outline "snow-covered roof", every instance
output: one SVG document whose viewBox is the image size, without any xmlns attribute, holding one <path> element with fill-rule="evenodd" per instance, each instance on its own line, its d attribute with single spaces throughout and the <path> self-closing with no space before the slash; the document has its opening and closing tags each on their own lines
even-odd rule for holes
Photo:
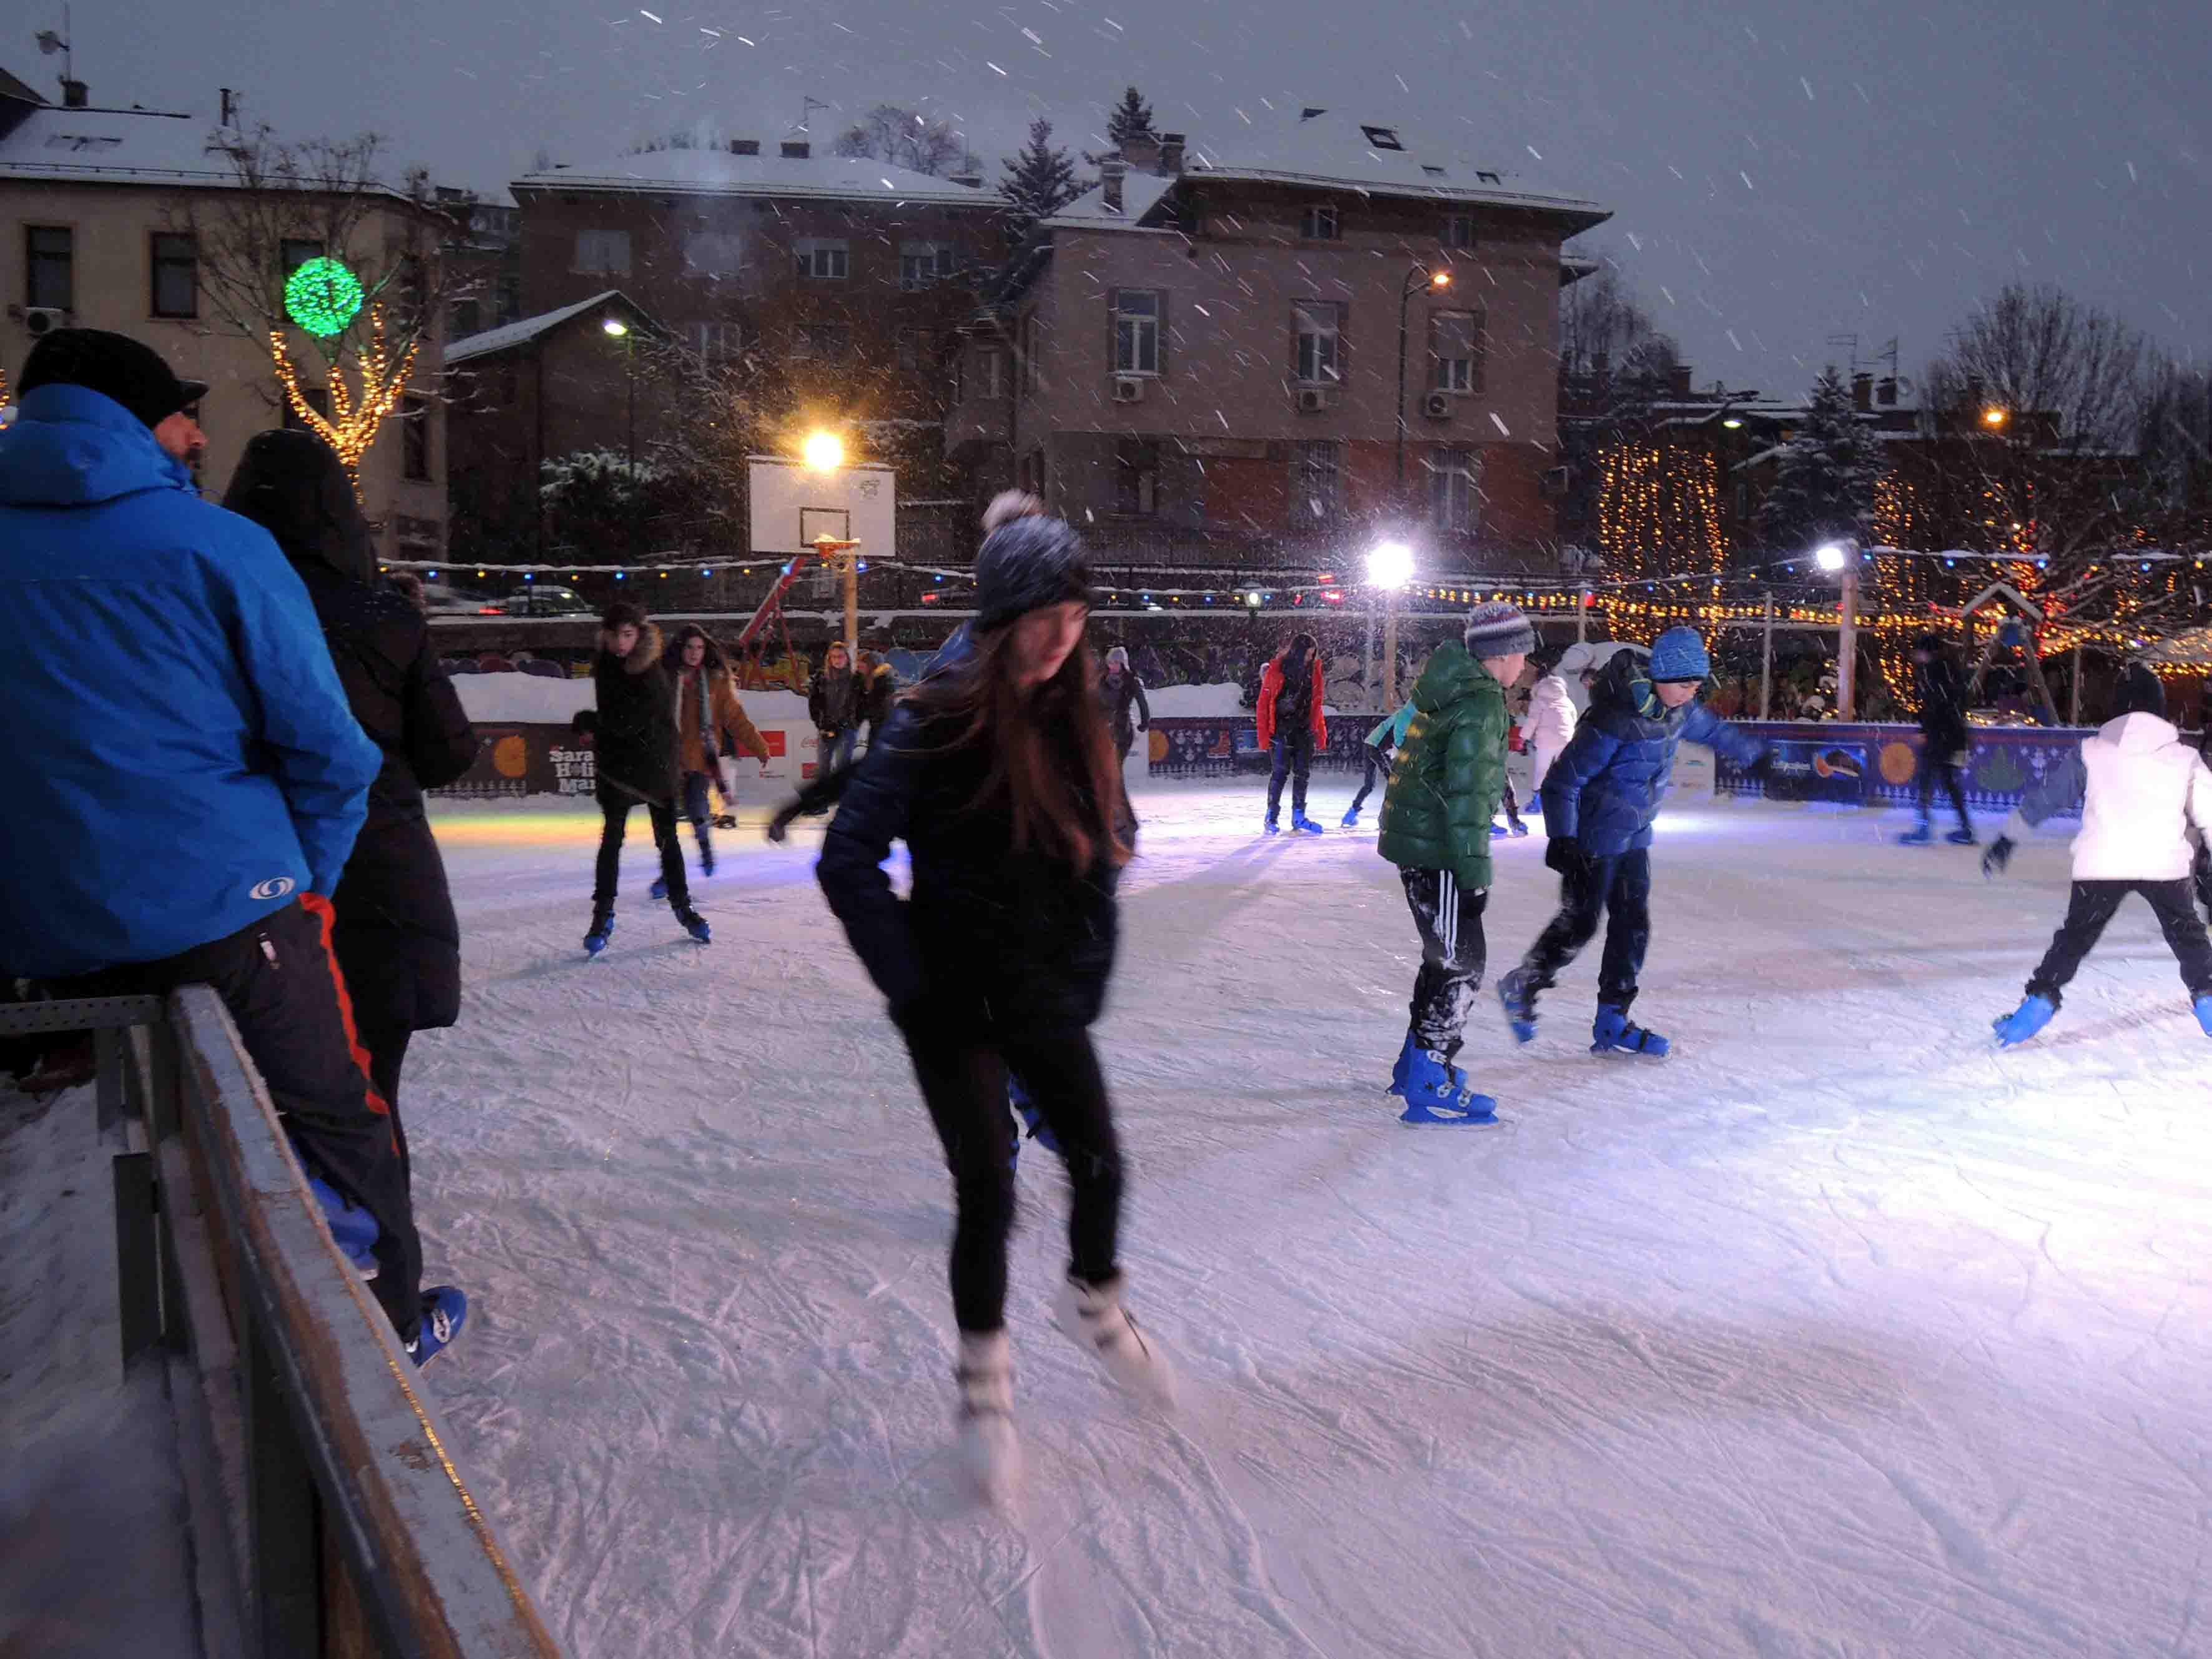
<svg viewBox="0 0 2212 1659">
<path fill-rule="evenodd" d="M 1586 199 L 1522 189 L 1514 175 L 1468 161 L 1428 143 L 1418 131 L 1388 117 L 1364 119 L 1355 115 L 1322 110 L 1283 124 L 1241 129 L 1219 143 L 1193 143 L 1188 149 L 1187 171 L 1192 176 L 1352 188 L 1368 193 L 1526 208 L 1578 220 L 1582 230 L 1611 217 L 1610 210 Z"/>
<path fill-rule="evenodd" d="M 635 313 L 638 308 L 618 290 L 606 290 L 572 305 L 462 337 L 448 343 L 442 357 L 447 368 L 467 360 L 516 347 L 533 340 L 581 313 L 615 301 Z"/>
<path fill-rule="evenodd" d="M 1040 224 L 1045 228 L 1093 228 L 1135 227 L 1176 182 L 1175 178 L 1132 172 L 1125 176 L 1123 186 L 1123 210 L 1116 214 L 1105 207 L 1103 185 L 1093 187 Z"/>
<path fill-rule="evenodd" d="M 738 155 L 724 147 L 659 150 L 526 174 L 512 181 L 514 191 L 636 191 L 932 204 L 996 211 L 1001 204 L 993 193 L 868 158 L 848 158 L 817 154 L 802 159 L 775 155 Z"/>
<path fill-rule="evenodd" d="M 212 147 L 218 130 L 190 114 L 41 105 L 31 109 L 19 125 L 0 140 L 0 176 L 183 186 L 234 186 L 237 175 L 221 151 Z"/>
</svg>

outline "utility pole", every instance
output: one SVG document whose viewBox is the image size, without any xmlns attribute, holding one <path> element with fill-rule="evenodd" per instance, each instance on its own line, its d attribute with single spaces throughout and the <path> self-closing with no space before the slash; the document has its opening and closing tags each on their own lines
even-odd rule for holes
<svg viewBox="0 0 2212 1659">
<path fill-rule="evenodd" d="M 1842 574 L 1838 686 L 1838 720 L 1846 722 L 1856 719 L 1856 661 L 1860 573 L 1856 546 L 1852 547 L 1850 561 Z"/>
</svg>

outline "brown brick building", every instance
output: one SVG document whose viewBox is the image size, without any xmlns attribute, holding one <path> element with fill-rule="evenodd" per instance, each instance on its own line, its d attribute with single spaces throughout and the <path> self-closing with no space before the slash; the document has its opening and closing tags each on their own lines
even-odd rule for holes
<svg viewBox="0 0 2212 1659">
<path fill-rule="evenodd" d="M 1420 539 L 1431 569 L 1507 568 L 1547 559 L 1555 543 L 1545 476 L 1555 467 L 1558 292 L 1582 267 L 1560 252 L 1565 240 L 1609 216 L 1593 203 L 1520 191 L 1497 173 L 1424 152 L 1395 128 L 1311 110 L 1289 130 L 1214 153 L 1188 150 L 1179 136 L 1139 142 L 1094 189 L 1045 224 L 962 351 L 948 441 L 983 489 L 1015 480 L 1042 491 L 1117 562 L 1339 563 L 1388 524 Z M 1401 489 L 1399 409 L 1401 313 L 1405 412 Z"/>
</svg>

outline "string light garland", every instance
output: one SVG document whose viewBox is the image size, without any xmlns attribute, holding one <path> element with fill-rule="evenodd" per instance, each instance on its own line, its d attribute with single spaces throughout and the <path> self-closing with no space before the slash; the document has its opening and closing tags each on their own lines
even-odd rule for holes
<svg viewBox="0 0 2212 1659">
<path fill-rule="evenodd" d="M 315 257 L 302 263 L 286 281 L 284 293 L 286 312 L 304 331 L 320 339 L 342 334 L 361 312 L 366 296 L 359 278 L 340 261 L 328 257 Z"/>
<path fill-rule="evenodd" d="M 357 400 L 335 361 L 331 363 L 326 390 L 331 410 L 327 417 L 310 403 L 300 385 L 280 330 L 272 330 L 269 337 L 273 362 L 289 405 L 300 420 L 337 453 L 358 493 L 360 465 L 384 420 L 398 406 L 416 356 L 416 344 L 411 341 L 394 361 L 387 352 L 381 307 L 371 307 L 371 345 L 356 356 L 362 387 Z"/>
</svg>

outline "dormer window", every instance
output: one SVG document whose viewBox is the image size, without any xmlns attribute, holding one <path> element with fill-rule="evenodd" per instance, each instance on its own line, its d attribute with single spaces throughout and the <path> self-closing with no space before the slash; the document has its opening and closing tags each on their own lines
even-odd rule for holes
<svg viewBox="0 0 2212 1659">
<path fill-rule="evenodd" d="M 1401 152 L 1405 148 L 1395 131 L 1387 127 L 1374 125 L 1364 125 L 1361 130 L 1368 143 L 1374 149 Z"/>
</svg>

